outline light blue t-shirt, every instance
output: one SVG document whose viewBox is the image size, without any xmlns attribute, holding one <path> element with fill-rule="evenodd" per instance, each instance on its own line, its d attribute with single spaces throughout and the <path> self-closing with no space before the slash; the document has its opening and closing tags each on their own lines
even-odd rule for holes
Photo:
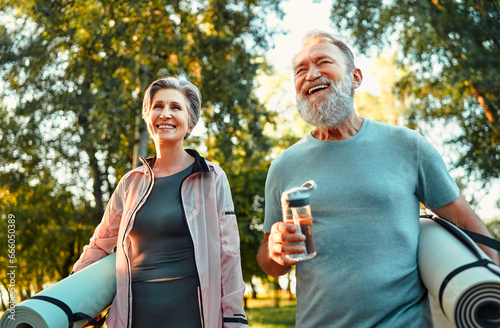
<svg viewBox="0 0 500 328">
<path fill-rule="evenodd" d="M 272 163 L 267 176 L 264 231 L 269 232 L 273 223 L 282 220 L 280 200 L 282 192 L 301 185 L 312 178 L 318 186 L 310 198 L 317 255 L 314 259 L 301 262 L 297 265 L 297 303 L 296 326 L 300 328 L 341 327 L 355 328 L 378 327 L 432 327 L 432 317 L 425 288 L 419 278 L 417 266 L 417 249 L 419 230 L 419 201 L 431 208 L 438 208 L 451 202 L 458 197 L 459 192 L 440 155 L 430 143 L 418 133 L 409 129 L 364 119 L 361 130 L 354 137 L 341 141 L 323 141 L 315 139 L 311 134 L 286 150 Z"/>
</svg>

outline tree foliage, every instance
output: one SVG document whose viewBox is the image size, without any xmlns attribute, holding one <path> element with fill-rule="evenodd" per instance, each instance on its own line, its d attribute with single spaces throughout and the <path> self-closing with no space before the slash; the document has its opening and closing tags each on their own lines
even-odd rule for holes
<svg viewBox="0 0 500 328">
<path fill-rule="evenodd" d="M 468 173 L 476 173 L 484 182 L 500 177 L 500 78 L 498 62 L 500 57 L 500 1 L 481 0 L 424 0 L 418 1 L 408 0 L 387 2 L 382 0 L 334 0 L 331 19 L 339 28 L 350 32 L 352 37 L 349 41 L 354 43 L 362 52 L 368 52 L 372 46 L 381 48 L 394 42 L 398 44 L 401 52 L 398 57 L 399 63 L 406 68 L 408 73 L 399 79 L 396 89 L 399 99 L 409 110 L 408 120 L 410 124 L 420 119 L 431 120 L 439 118 L 457 122 L 462 127 L 462 134 L 451 141 L 460 145 L 461 155 L 456 165 L 463 167 Z"/>
<path fill-rule="evenodd" d="M 24 232 L 37 216 L 55 239 L 54 243 L 66 250 L 44 249 L 61 255 L 59 277 L 66 273 L 81 251 L 80 235 L 83 231 L 87 241 L 93 228 L 100 220 L 107 200 L 121 176 L 133 167 L 134 148 L 144 127 L 140 116 L 143 93 L 150 83 L 161 76 L 176 75 L 187 78 L 199 87 L 203 97 L 203 120 L 207 135 L 190 141 L 192 146 L 199 147 L 204 143 L 208 159 L 218 162 L 227 172 L 233 191 L 243 244 L 244 261 L 256 266 L 255 255 L 250 257 L 246 250 L 256 253 L 258 232 L 251 230 L 261 207 L 267 162 L 264 155 L 271 145 L 263 133 L 264 125 L 274 119 L 254 94 L 254 79 L 259 70 L 267 69 L 258 56 L 268 47 L 273 33 L 262 22 L 268 12 L 280 14 L 279 1 L 265 0 L 221 0 L 131 1 L 113 0 L 89 1 L 41 0 L 12 1 L 2 0 L 0 11 L 2 18 L 0 42 L 0 71 L 3 87 L 0 93 L 4 99 L 14 99 L 14 105 L 0 107 L 2 125 L 0 171 L 1 191 L 11 195 L 11 204 L 7 199 L 1 204 L 21 212 L 19 248 L 33 249 Z M 37 243 L 47 237 L 48 231 L 40 229 L 33 231 L 32 241 Z M 57 226 L 69 229 L 66 236 L 67 242 L 57 238 Z M 56 215 L 58 219 L 56 226 L 51 221 Z M 34 190 L 42 191 L 32 199 Z M 47 254 L 35 265 L 41 265 Z M 10 181 L 9 176 L 19 177 Z"/>
<path fill-rule="evenodd" d="M 395 54 L 385 54 L 376 58 L 374 63 L 370 69 L 377 80 L 378 84 L 383 87 L 377 95 L 364 91 L 356 91 L 354 101 L 355 106 L 360 115 L 367 118 L 396 125 L 400 123 L 405 113 L 405 109 L 398 105 L 398 100 L 392 92 L 392 89 L 401 73 L 396 69 L 394 64 L 395 58 Z"/>
<path fill-rule="evenodd" d="M 88 243 L 88 237 L 93 228 L 83 224 L 85 212 L 81 204 L 79 209 L 73 204 L 71 193 L 65 190 L 65 186 L 58 184 L 51 176 L 47 169 L 42 175 L 47 176 L 42 183 L 26 182 L 26 175 L 10 175 L 10 189 L 2 191 L 0 196 L 0 210 L 2 214 L 0 221 L 0 229 L 7 236 L 7 220 L 3 215 L 14 220 L 15 238 L 10 242 L 15 246 L 14 263 L 9 263 L 9 253 L 5 243 L 0 250 L 0 263 L 4 264 L 0 269 L 0 283 L 7 291 L 10 283 L 7 273 L 10 269 L 6 263 L 15 268 L 15 289 L 17 293 L 18 300 L 23 300 L 42 290 L 45 284 L 62 279 L 69 275 L 75 257 L 79 255 L 83 246 Z M 6 310 L 6 304 L 2 302 L 2 310 Z M 6 185 L 3 180 L 2 186 Z"/>
</svg>

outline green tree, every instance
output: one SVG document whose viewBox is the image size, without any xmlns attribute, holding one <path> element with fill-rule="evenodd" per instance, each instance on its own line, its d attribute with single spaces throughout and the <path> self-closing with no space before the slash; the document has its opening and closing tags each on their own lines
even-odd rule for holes
<svg viewBox="0 0 500 328">
<path fill-rule="evenodd" d="M 10 189 L 5 189 L 0 192 L 0 230 L 7 236 L 9 222 L 11 230 L 15 231 L 14 238 L 9 238 L 9 244 L 14 245 L 15 254 L 8 253 L 7 238 L 1 239 L 5 242 L 0 249 L 0 263 L 5 264 L 0 267 L 0 282 L 7 291 L 10 283 L 7 273 L 14 267 L 15 275 L 15 289 L 17 293 L 18 300 L 23 300 L 42 290 L 46 283 L 59 280 L 67 276 L 70 272 L 74 259 L 88 241 L 88 234 L 91 233 L 91 228 L 80 223 L 85 212 L 73 203 L 71 193 L 65 190 L 65 186 L 58 183 L 52 178 L 49 170 L 45 169 L 39 174 L 47 177 L 43 183 L 28 182 L 28 176 L 21 172 L 9 174 L 9 181 Z M 6 304 L 2 303 L 2 310 L 6 309 Z M 14 259 L 8 255 L 15 255 Z M 6 178 L 3 174 L 1 180 Z M 4 186 L 6 181 L 1 181 Z"/>
<path fill-rule="evenodd" d="M 75 250 L 63 254 L 61 274 L 67 273 L 81 251 L 79 235 L 83 230 L 87 241 L 93 228 L 100 221 L 106 202 L 121 176 L 133 167 L 136 155 L 148 155 L 154 150 L 144 137 L 147 133 L 140 117 L 142 98 L 145 88 L 156 78 L 167 75 L 185 76 L 199 87 L 203 96 L 203 119 L 207 136 L 191 139 L 190 144 L 198 148 L 203 138 L 207 157 L 221 164 L 228 174 L 233 190 L 245 254 L 256 253 L 256 244 L 250 228 L 261 206 L 266 167 L 264 155 L 271 145 L 262 132 L 265 124 L 274 119 L 255 96 L 253 80 L 259 69 L 266 69 L 259 58 L 268 46 L 273 32 L 262 23 L 267 12 L 281 13 L 278 0 L 222 0 L 198 1 L 194 0 L 134 2 L 117 0 L 71 1 L 37 0 L 15 1 L 1 0 L 0 73 L 4 87 L 0 91 L 3 99 L 13 99 L 14 105 L 0 107 L 3 127 L 0 141 L 3 147 L 0 162 L 0 190 L 26 200 L 30 191 L 40 187 L 43 191 L 36 202 L 30 200 L 23 208 L 21 226 L 38 216 L 48 219 L 56 215 L 44 211 L 45 206 L 56 206 L 61 224 L 71 226 L 68 238 Z M 33 248 L 21 227 L 18 248 Z M 36 242 L 45 239 L 46 230 L 36 230 L 31 238 Z M 49 255 L 45 253 L 34 259 L 40 267 Z M 17 183 L 9 179 L 12 175 L 22 176 Z M 30 187 L 16 188 L 15 183 Z M 8 202 L 7 207 L 20 206 Z M 63 203 L 73 204 L 70 209 Z"/>
<path fill-rule="evenodd" d="M 367 118 L 397 125 L 400 124 L 405 112 L 405 108 L 401 106 L 396 96 L 391 92 L 395 85 L 397 80 L 401 73 L 396 67 L 395 62 L 395 54 L 384 54 L 377 57 L 374 63 L 370 68 L 379 85 L 383 86 L 377 96 L 365 91 L 356 91 L 354 101 L 355 106 L 360 115 Z"/>
<path fill-rule="evenodd" d="M 409 124 L 420 119 L 431 121 L 438 118 L 456 122 L 462 127 L 462 133 L 451 141 L 460 145 L 461 155 L 456 164 L 462 167 L 469 173 L 476 173 L 481 180 L 485 182 L 500 176 L 500 86 L 500 78 L 498 62 L 500 55 L 500 1 L 472 0 L 457 1 L 447 0 L 395 1 L 369 0 L 334 0 L 331 19 L 339 28 L 350 33 L 350 39 L 364 54 L 374 46 L 380 48 L 388 44 L 397 43 L 401 52 L 398 57 L 398 62 L 407 69 L 408 73 L 400 78 L 396 87 L 396 91 L 402 104 L 407 106 Z"/>
</svg>

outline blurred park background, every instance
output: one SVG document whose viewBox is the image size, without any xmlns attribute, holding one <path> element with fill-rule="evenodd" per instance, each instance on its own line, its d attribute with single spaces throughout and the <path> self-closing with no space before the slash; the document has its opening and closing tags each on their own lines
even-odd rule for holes
<svg viewBox="0 0 500 328">
<path fill-rule="evenodd" d="M 205 0 L 131 1 L 109 0 L 0 0 L 0 227 L 2 244 L 0 248 L 0 313 L 8 306 L 7 279 L 8 248 L 5 236 L 9 214 L 15 217 L 16 302 L 20 302 L 68 275 L 101 218 L 107 201 L 121 177 L 136 165 L 138 156 L 153 156 L 154 150 L 141 116 L 143 92 L 153 80 L 166 75 L 175 75 L 187 78 L 199 87 L 203 96 L 203 119 L 186 144 L 225 169 L 231 185 L 240 229 L 243 273 L 248 286 L 247 302 L 260 295 L 273 301 L 282 290 L 292 291 L 293 277 L 283 277 L 281 283 L 261 272 L 255 257 L 264 234 L 262 230 L 265 180 L 269 165 L 278 154 L 313 129 L 298 118 L 296 111 L 291 69 L 291 61 L 304 34 L 314 28 L 328 29 L 352 47 L 365 76 L 364 86 L 355 94 L 355 105 L 361 116 L 419 130 L 441 153 L 463 193 L 496 238 L 500 240 L 500 2 L 481 0 Z M 283 309 L 289 315 L 294 314 L 289 301 Z"/>
</svg>

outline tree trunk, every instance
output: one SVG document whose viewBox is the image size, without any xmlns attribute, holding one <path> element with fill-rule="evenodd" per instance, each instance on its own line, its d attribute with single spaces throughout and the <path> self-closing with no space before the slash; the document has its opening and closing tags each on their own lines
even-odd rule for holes
<svg viewBox="0 0 500 328">
<path fill-rule="evenodd" d="M 278 279 L 280 278 L 278 277 L 274 277 L 274 305 L 275 307 L 279 307 L 280 305 L 280 294 L 281 290 Z"/>
<path fill-rule="evenodd" d="M 91 61 L 87 64 L 84 80 L 81 87 L 81 108 L 78 114 L 78 124 L 82 127 L 83 131 L 80 148 L 86 152 L 89 158 L 91 172 L 93 180 L 93 193 L 95 201 L 95 211 L 92 219 L 96 225 L 99 223 L 104 212 L 102 186 L 103 182 L 96 154 L 97 150 L 92 141 L 85 139 L 85 136 L 92 134 L 89 121 L 90 111 L 93 105 L 91 102 L 92 97 L 90 92 L 93 65 Z"/>
<path fill-rule="evenodd" d="M 287 285 L 287 289 L 286 289 L 289 296 L 289 300 L 292 300 L 293 298 L 293 296 L 291 290 L 291 270 L 290 270 L 287 275 L 288 280 Z"/>
<path fill-rule="evenodd" d="M 492 127 L 494 131 L 497 136 L 500 136 L 500 132 L 498 128 L 497 127 L 497 118 L 495 114 L 495 111 L 490 109 L 490 108 L 486 102 L 486 100 L 480 91 L 478 90 L 470 83 L 470 85 L 472 92 L 477 98 L 479 104 L 480 104 L 484 111 L 485 115 L 487 119 L 491 124 Z"/>
<path fill-rule="evenodd" d="M 254 284 L 251 280 L 250 283 L 252 291 L 252 299 L 257 299 L 257 292 Z"/>
<path fill-rule="evenodd" d="M 142 110 L 140 115 L 136 117 L 135 126 L 134 138 L 133 155 L 133 160 L 132 164 L 133 168 L 135 168 L 140 165 L 139 156 L 146 157 L 148 156 L 148 138 L 149 136 L 147 128 L 142 118 Z M 138 83 L 140 90 L 143 90 L 142 96 L 152 81 L 149 80 L 151 79 L 148 66 L 144 65 L 141 65 L 138 70 L 139 70 L 139 76 Z"/>
<path fill-rule="evenodd" d="M 144 122 L 141 117 L 137 116 L 136 118 L 135 127 L 134 141 L 133 152 L 133 169 L 141 165 L 139 158 L 140 156 L 144 157 L 148 157 L 148 137 L 149 137 L 147 129 Z"/>
</svg>

